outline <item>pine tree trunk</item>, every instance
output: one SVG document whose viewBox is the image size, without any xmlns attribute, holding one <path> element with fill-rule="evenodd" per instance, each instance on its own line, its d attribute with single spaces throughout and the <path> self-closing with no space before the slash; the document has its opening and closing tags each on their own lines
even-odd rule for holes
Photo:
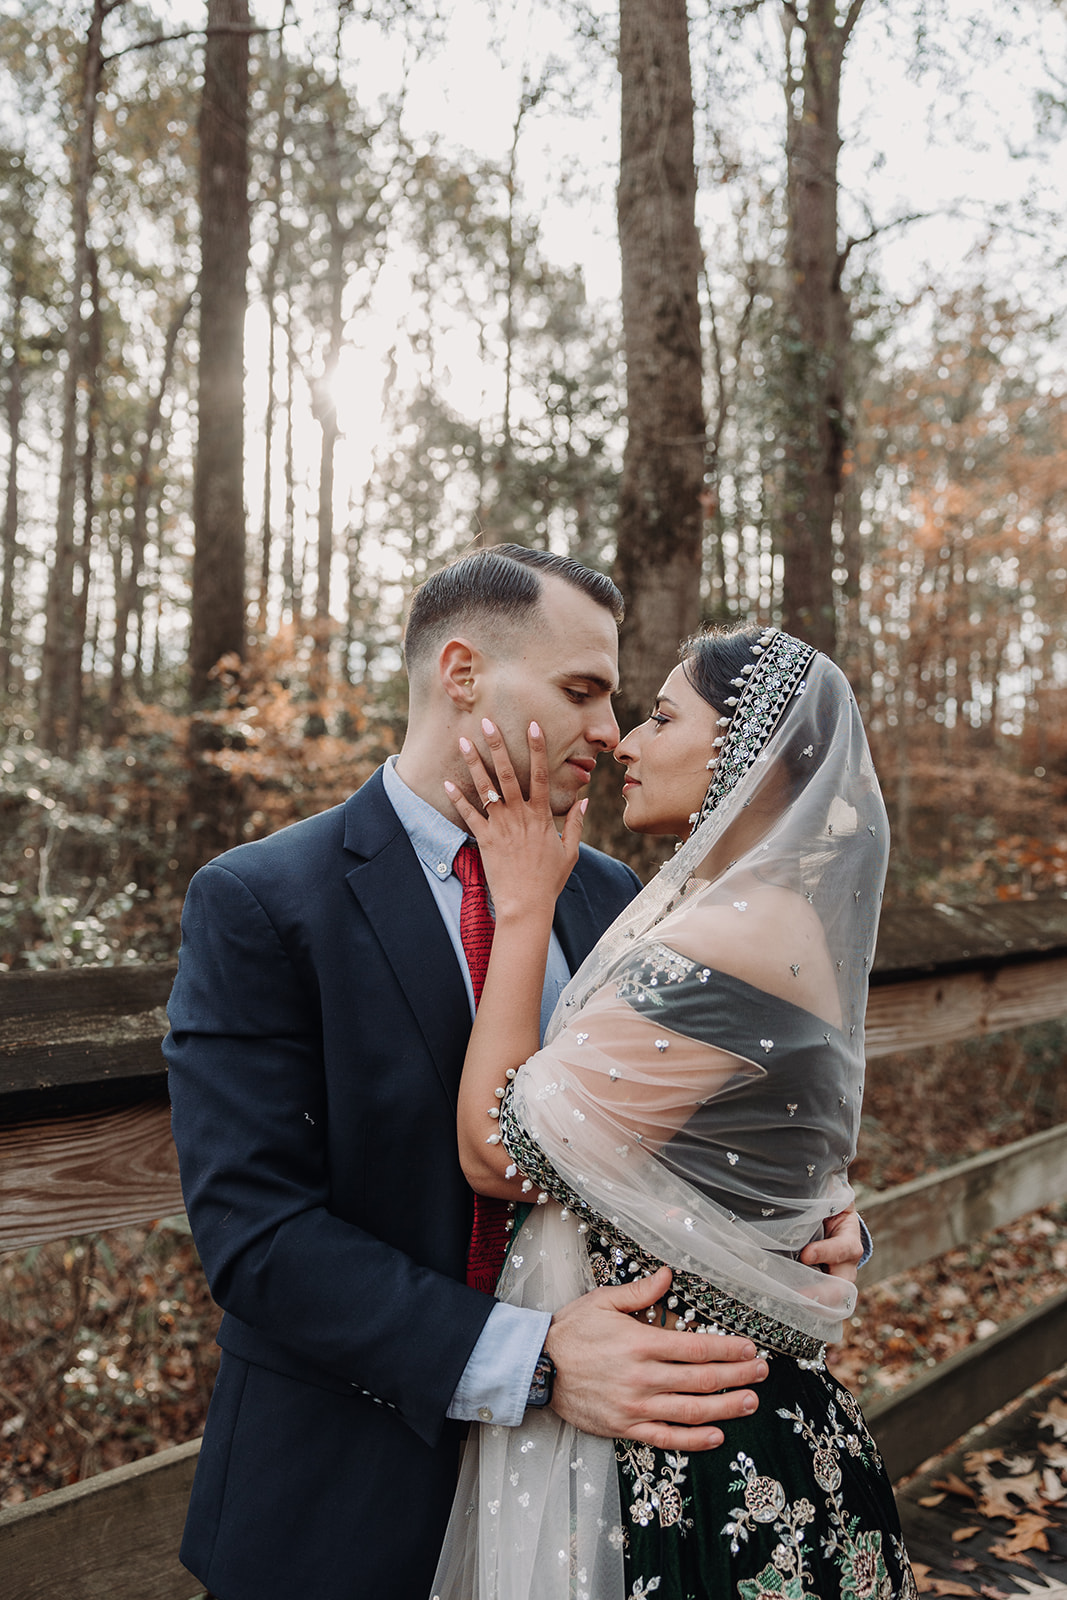
<svg viewBox="0 0 1067 1600">
<path fill-rule="evenodd" d="M 693 106 L 685 0 L 620 0 L 621 158 L 617 204 L 622 266 L 623 328 L 627 378 L 627 437 L 620 490 L 614 575 L 626 598 L 627 613 L 620 640 L 621 689 L 617 709 L 623 731 L 646 716 L 652 700 L 678 658 L 678 643 L 698 625 L 705 431 L 698 289 L 702 258 L 695 221 L 696 182 L 693 151 Z M 643 850 L 621 826 L 617 771 L 599 775 L 596 814 L 598 837 L 608 848 L 649 865 L 663 858 L 662 840 Z"/>
<path fill-rule="evenodd" d="M 787 284 L 780 374 L 784 460 L 778 546 L 783 558 L 782 618 L 783 626 L 833 656 L 836 646 L 834 526 L 848 436 L 847 385 L 851 319 L 841 280 L 843 260 L 838 243 L 837 190 L 840 78 L 845 49 L 863 0 L 853 0 L 845 20 L 838 25 L 836 0 L 809 0 L 802 23 L 791 4 L 785 6 L 787 129 Z"/>
<path fill-rule="evenodd" d="M 191 294 L 175 309 L 165 336 L 163 365 L 158 386 L 149 406 L 133 498 L 128 566 L 123 573 L 120 549 L 116 566 L 116 609 L 110 681 L 102 737 L 104 746 L 112 745 L 119 731 L 124 684 L 124 664 L 131 617 L 137 614 L 140 585 L 148 536 L 148 511 L 162 418 L 162 406 L 173 368 L 179 333 L 194 301 Z"/>
<path fill-rule="evenodd" d="M 5 412 L 9 442 L 1 555 L 2 571 L 0 578 L 0 702 L 15 693 L 13 677 L 15 585 L 18 556 L 19 494 L 18 472 L 23 418 L 22 363 L 22 311 L 23 295 L 15 282 L 11 316 L 11 356 L 8 366 L 5 402 Z"/>
<path fill-rule="evenodd" d="M 73 679 L 72 648 L 74 615 L 75 531 L 78 471 L 79 387 L 84 365 L 82 299 L 89 268 L 89 194 L 95 170 L 95 126 L 103 69 L 103 24 L 114 5 L 107 0 L 94 0 L 86 44 L 82 83 L 82 103 L 72 205 L 73 263 L 65 344 L 59 479 L 56 518 L 56 538 L 45 603 L 45 628 L 38 701 L 38 740 L 44 747 L 57 752 L 62 744 L 64 726 L 70 714 L 70 690 Z"/>
<path fill-rule="evenodd" d="M 208 0 L 208 32 L 200 123 L 200 192 L 202 249 L 200 287 L 199 427 L 194 488 L 195 539 L 190 657 L 192 702 L 201 706 L 211 699 L 210 672 L 223 655 L 244 656 L 245 640 L 243 451 L 244 322 L 247 303 L 246 281 L 249 246 L 248 155 L 249 10 L 247 0 Z"/>
<path fill-rule="evenodd" d="M 71 632 L 66 651 L 68 681 L 65 691 L 66 714 L 60 746 L 67 759 L 73 761 L 79 749 L 84 705 L 83 661 L 87 635 L 89 592 L 92 570 L 92 548 L 94 539 L 96 462 L 102 404 L 101 385 L 102 334 L 100 307 L 99 263 L 96 250 L 90 250 L 88 275 L 90 300 L 85 368 L 88 404 L 84 443 L 81 460 L 82 492 L 82 535 L 74 553 L 74 584 L 72 588 Z M 91 648 L 88 660 L 93 661 L 95 650 Z"/>
</svg>

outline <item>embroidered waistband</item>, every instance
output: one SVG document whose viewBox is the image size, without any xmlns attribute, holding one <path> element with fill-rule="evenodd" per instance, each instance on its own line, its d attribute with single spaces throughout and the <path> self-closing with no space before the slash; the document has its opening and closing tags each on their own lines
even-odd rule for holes
<svg viewBox="0 0 1067 1600">
<path fill-rule="evenodd" d="M 538 1200 L 554 1199 L 578 1218 L 578 1231 L 585 1236 L 594 1277 L 603 1284 L 644 1278 L 664 1264 L 620 1230 L 616 1224 L 598 1213 L 560 1177 L 537 1144 L 528 1136 L 514 1115 L 510 1083 L 501 1105 L 498 1127 L 503 1143 L 532 1185 L 540 1189 Z M 752 1339 L 762 1354 L 773 1352 L 788 1356 L 807 1369 L 823 1367 L 826 1347 L 822 1341 L 743 1303 L 696 1274 L 673 1267 L 672 1295 L 693 1309 L 693 1317 L 681 1320 L 694 1323 L 699 1314 L 709 1331 L 740 1335 Z"/>
</svg>

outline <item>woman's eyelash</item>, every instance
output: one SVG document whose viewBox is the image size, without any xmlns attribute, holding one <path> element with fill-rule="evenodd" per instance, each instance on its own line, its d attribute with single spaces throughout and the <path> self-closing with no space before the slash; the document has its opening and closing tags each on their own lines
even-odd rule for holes
<svg viewBox="0 0 1067 1600">
<path fill-rule="evenodd" d="M 666 724 L 670 719 L 660 713 L 653 711 L 648 719 L 659 725 Z"/>
</svg>

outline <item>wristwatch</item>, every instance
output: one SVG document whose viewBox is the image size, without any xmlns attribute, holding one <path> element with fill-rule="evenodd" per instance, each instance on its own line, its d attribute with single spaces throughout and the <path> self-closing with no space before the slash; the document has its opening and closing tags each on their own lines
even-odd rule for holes
<svg viewBox="0 0 1067 1600">
<path fill-rule="evenodd" d="M 550 1356 L 543 1348 L 534 1367 L 526 1406 L 539 1409 L 546 1407 L 551 1400 L 556 1372 L 556 1367 Z"/>
</svg>

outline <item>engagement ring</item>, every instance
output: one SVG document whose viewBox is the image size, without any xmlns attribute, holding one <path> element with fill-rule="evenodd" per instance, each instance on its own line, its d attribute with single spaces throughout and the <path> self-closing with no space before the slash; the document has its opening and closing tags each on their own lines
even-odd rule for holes
<svg viewBox="0 0 1067 1600">
<path fill-rule="evenodd" d="M 500 801 L 502 797 L 494 789 L 490 789 L 487 793 L 484 804 L 488 805 Z"/>
</svg>

